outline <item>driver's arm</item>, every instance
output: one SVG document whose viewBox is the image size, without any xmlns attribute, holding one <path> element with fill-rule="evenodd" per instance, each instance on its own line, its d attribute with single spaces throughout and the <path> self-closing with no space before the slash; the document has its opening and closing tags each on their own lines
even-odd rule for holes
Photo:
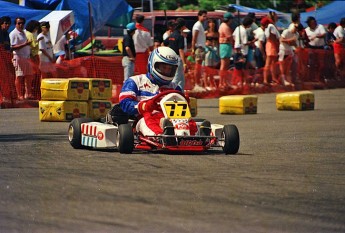
<svg viewBox="0 0 345 233">
<path fill-rule="evenodd" d="M 135 82 L 130 78 L 128 79 L 127 79 L 123 86 L 119 96 L 120 106 L 122 110 L 126 113 L 130 115 L 138 115 L 139 113 L 137 107 L 138 103 L 137 96 L 138 92 L 138 88 Z"/>
</svg>

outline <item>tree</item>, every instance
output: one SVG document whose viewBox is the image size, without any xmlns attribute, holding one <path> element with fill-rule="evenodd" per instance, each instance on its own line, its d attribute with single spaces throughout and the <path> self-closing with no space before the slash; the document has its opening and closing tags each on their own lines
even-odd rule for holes
<svg viewBox="0 0 345 233">
<path fill-rule="evenodd" d="M 300 10 L 308 8 L 316 5 L 320 6 L 325 5 L 331 1 L 329 0 L 306 0 L 302 1 L 286 0 L 240 0 L 240 4 L 244 6 L 261 9 L 271 8 L 275 8 L 277 10 L 284 12 L 291 12 L 292 9 L 296 8 Z M 184 10 L 194 9 L 192 10 L 204 9 L 210 11 L 212 11 L 216 9 L 220 9 L 220 6 L 226 6 L 230 4 L 236 4 L 236 0 L 177 0 L 179 1 L 173 0 L 154 0 L 154 9 L 159 10 L 174 10 L 178 7 L 178 3 Z M 295 3 L 302 3 L 298 4 Z M 276 5 L 276 7 L 273 6 Z"/>
</svg>

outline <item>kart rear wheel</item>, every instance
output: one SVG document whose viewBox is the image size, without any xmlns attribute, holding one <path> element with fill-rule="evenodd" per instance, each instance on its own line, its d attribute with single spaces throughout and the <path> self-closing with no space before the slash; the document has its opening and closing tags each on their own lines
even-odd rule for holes
<svg viewBox="0 0 345 233">
<path fill-rule="evenodd" d="M 132 130 L 132 126 L 128 124 L 122 124 L 118 126 L 118 134 L 116 139 L 117 141 L 116 142 L 118 149 L 120 153 L 129 154 L 131 154 L 134 148 L 134 135 Z"/>
<path fill-rule="evenodd" d="M 81 143 L 81 124 L 84 123 L 91 122 L 94 120 L 90 118 L 75 118 L 70 122 L 68 130 L 68 138 L 70 143 L 74 149 L 80 149 L 87 148 L 87 146 L 83 146 Z"/>
<path fill-rule="evenodd" d="M 238 128 L 234 125 L 225 125 L 223 128 L 223 130 L 221 136 L 221 145 L 225 154 L 235 154 L 238 152 L 240 144 L 240 140 Z"/>
</svg>

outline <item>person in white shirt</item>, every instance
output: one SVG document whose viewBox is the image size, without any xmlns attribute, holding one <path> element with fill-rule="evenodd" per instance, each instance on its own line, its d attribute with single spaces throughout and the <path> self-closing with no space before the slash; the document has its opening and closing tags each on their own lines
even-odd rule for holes
<svg viewBox="0 0 345 233">
<path fill-rule="evenodd" d="M 265 29 L 266 29 L 269 23 L 269 21 L 267 17 L 265 17 L 261 19 L 260 23 L 261 25 L 253 32 L 254 34 L 255 41 L 254 43 L 255 47 L 255 51 L 254 55 L 256 63 L 256 68 L 259 69 L 263 68 L 265 66 L 266 54 L 264 45 L 266 41 L 265 33 Z"/>
<path fill-rule="evenodd" d="M 53 47 L 50 36 L 49 29 L 50 31 L 50 26 L 49 22 L 45 21 L 40 23 L 42 32 L 38 35 L 37 39 L 39 42 L 39 54 L 40 62 L 39 66 L 41 73 L 42 78 L 53 77 L 57 76 L 56 75 L 56 68 L 54 64 L 55 60 L 53 52 Z"/>
<path fill-rule="evenodd" d="M 323 25 L 317 24 L 316 19 L 313 17 L 308 17 L 307 21 L 306 21 L 308 26 L 305 30 L 309 40 L 309 48 L 316 49 L 323 49 L 325 45 L 325 41 L 326 31 Z"/>
<path fill-rule="evenodd" d="M 295 27 L 290 27 L 287 29 L 285 29 L 281 35 L 280 39 L 279 52 L 279 60 L 278 58 L 279 63 L 281 79 L 282 83 L 286 86 L 293 85 L 292 82 L 290 73 L 294 54 L 294 46 L 296 46 L 296 43 L 298 39 L 298 35 L 297 30 L 298 24 L 297 24 L 293 26 Z"/>
<path fill-rule="evenodd" d="M 12 61 L 15 68 L 16 78 L 15 83 L 17 95 L 19 100 L 23 100 L 25 98 L 29 99 L 33 99 L 32 88 L 33 74 L 33 70 L 29 61 L 30 59 L 30 54 L 31 50 L 30 47 L 31 41 L 28 40 L 24 31 L 25 19 L 21 17 L 15 18 L 15 27 L 13 31 L 9 34 L 10 40 L 11 48 L 13 52 L 13 57 Z"/>
<path fill-rule="evenodd" d="M 305 30 L 307 36 L 309 40 L 308 45 L 309 51 L 309 55 L 308 64 L 310 68 L 309 70 L 315 73 L 316 74 L 312 74 L 312 77 L 314 77 L 314 81 L 320 82 L 321 81 L 321 77 L 323 73 L 324 63 L 324 56 L 323 58 L 324 53 L 320 50 L 323 50 L 325 45 L 325 37 L 327 32 L 326 31 L 323 25 L 317 24 L 316 18 L 309 16 L 306 21 L 308 26 Z"/>
<path fill-rule="evenodd" d="M 273 82 L 278 83 L 280 82 L 276 76 L 276 74 L 275 67 L 278 60 L 279 44 L 280 34 L 278 30 L 275 25 L 276 21 L 277 23 L 278 18 L 277 14 L 274 12 L 269 12 L 268 19 L 270 22 L 265 30 L 266 43 L 265 47 L 266 51 L 266 59 L 264 71 L 264 78 L 263 82 L 265 85 L 269 85 L 269 80 L 268 82 L 269 74 L 270 74 Z"/>
<path fill-rule="evenodd" d="M 235 42 L 234 44 L 234 48 L 235 47 L 241 46 L 241 51 L 243 56 L 247 56 L 248 54 L 248 45 L 252 43 L 252 41 L 248 41 L 248 35 L 246 29 L 251 27 L 253 21 L 251 18 L 247 17 L 243 19 L 242 25 L 237 26 L 233 33 L 233 37 Z"/>
<path fill-rule="evenodd" d="M 68 55 L 68 51 L 66 51 L 66 48 L 68 44 L 69 40 L 69 33 L 65 33 L 67 34 L 62 35 L 60 39 L 57 41 L 53 47 L 53 52 L 56 59 L 56 64 L 61 64 L 65 59 L 69 57 Z"/>
<path fill-rule="evenodd" d="M 136 53 L 136 58 L 135 67 L 138 73 L 142 74 L 147 73 L 147 66 L 148 62 L 149 52 L 153 50 L 153 39 L 151 38 L 151 34 L 149 30 L 148 29 L 144 27 L 143 23 L 145 18 L 143 15 L 138 14 L 135 18 L 136 20 L 136 24 L 135 26 L 137 29 L 134 34 L 133 37 Z"/>
<path fill-rule="evenodd" d="M 198 13 L 198 21 L 193 25 L 192 32 L 192 54 L 195 58 L 195 63 L 194 80 L 194 84 L 198 89 L 200 85 L 201 86 L 199 83 L 201 80 L 201 69 L 202 63 L 205 58 L 205 52 L 206 36 L 203 24 L 207 18 L 207 11 L 205 10 L 200 10 Z"/>
<path fill-rule="evenodd" d="M 335 63 L 337 71 L 337 74 L 338 78 L 345 78 L 345 70 L 343 58 L 342 54 L 344 54 L 345 36 L 345 18 L 342 18 L 340 21 L 339 26 L 335 29 L 333 33 L 336 38 L 336 39 L 333 44 L 334 51 Z"/>
</svg>

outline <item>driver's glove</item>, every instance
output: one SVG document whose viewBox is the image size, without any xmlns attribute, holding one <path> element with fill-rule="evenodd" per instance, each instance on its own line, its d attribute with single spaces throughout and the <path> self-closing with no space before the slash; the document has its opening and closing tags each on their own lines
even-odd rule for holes
<svg viewBox="0 0 345 233">
<path fill-rule="evenodd" d="M 153 112 L 153 110 L 157 110 L 158 106 L 158 104 L 154 99 L 154 98 L 152 99 L 141 101 L 138 103 L 138 111 L 140 115 L 141 113 L 141 115 L 145 112 Z"/>
</svg>

